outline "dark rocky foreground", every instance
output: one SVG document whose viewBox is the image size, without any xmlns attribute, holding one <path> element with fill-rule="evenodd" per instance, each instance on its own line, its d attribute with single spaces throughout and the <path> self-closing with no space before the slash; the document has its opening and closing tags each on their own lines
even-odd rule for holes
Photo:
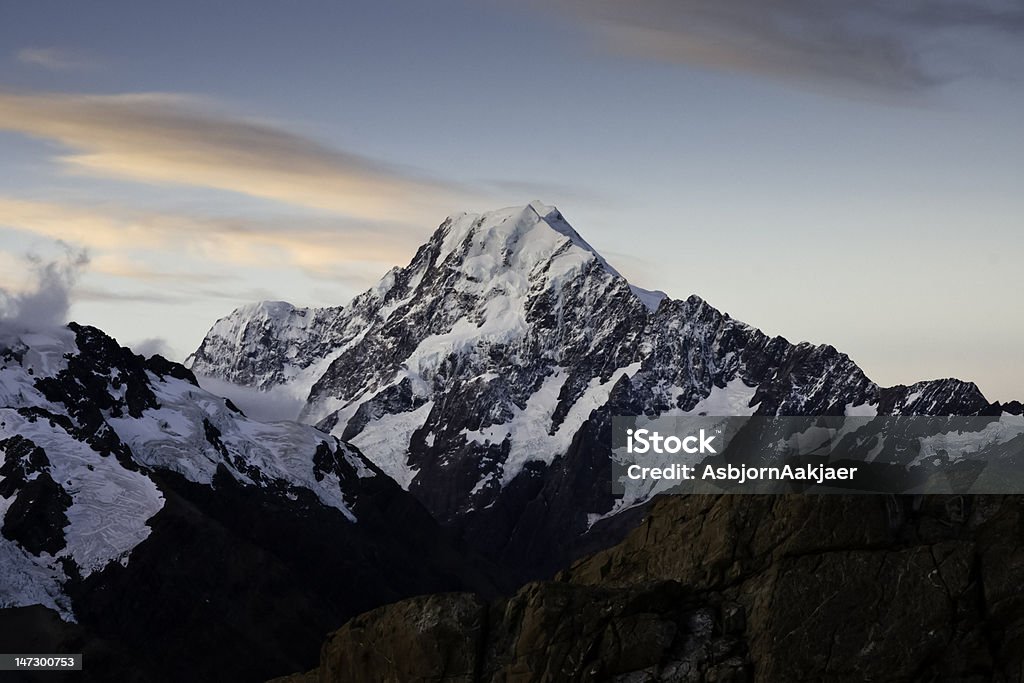
<svg viewBox="0 0 1024 683">
<path fill-rule="evenodd" d="M 860 681 L 1024 681 L 1024 497 L 982 497 L 694 496 L 657 499 L 642 524 L 619 545 L 583 559 L 551 581 L 528 584 L 512 597 L 488 602 L 466 593 L 448 593 L 410 599 L 363 613 L 329 636 L 322 649 L 319 669 L 284 680 L 297 681 Z"/>
</svg>

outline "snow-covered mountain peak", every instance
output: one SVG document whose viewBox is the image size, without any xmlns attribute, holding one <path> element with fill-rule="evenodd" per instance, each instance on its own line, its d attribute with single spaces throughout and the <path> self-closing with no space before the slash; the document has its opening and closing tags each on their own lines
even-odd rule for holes
<svg viewBox="0 0 1024 683">
<path fill-rule="evenodd" d="M 336 358 L 359 347 L 362 339 L 376 329 L 394 327 L 399 319 L 416 330 L 402 342 L 431 341 L 410 357 L 419 376 L 430 378 L 444 357 L 463 348 L 507 344 L 523 337 L 532 320 L 543 312 L 565 322 L 564 310 L 579 301 L 591 310 L 601 297 L 632 300 L 653 312 L 666 296 L 630 285 L 566 220 L 556 207 L 537 202 L 480 213 L 461 213 L 448 216 L 406 266 L 393 268 L 374 286 L 343 307 L 304 309 L 285 302 L 267 301 L 243 306 L 216 322 L 186 365 L 198 374 L 264 390 L 283 385 L 299 400 L 310 398 L 310 390 Z M 552 353 L 555 358 L 563 356 L 560 343 Z M 318 409 L 307 413 L 307 417 L 323 416 Z"/>
<path fill-rule="evenodd" d="M 336 346 L 343 331 L 338 328 L 342 318 L 343 307 L 300 308 L 284 301 L 262 301 L 240 307 L 214 324 L 201 345 L 184 363 L 200 376 L 214 376 L 232 383 L 265 389 L 290 381 L 307 369 L 311 359 Z M 232 361 L 232 371 L 224 373 L 225 359 Z"/>
<path fill-rule="evenodd" d="M 620 272 L 612 265 L 569 224 L 557 207 L 534 201 L 524 206 L 509 207 L 484 213 L 461 213 L 450 216 L 431 240 L 440 239 L 442 244 L 436 263 L 447 263 L 453 253 L 473 259 L 466 273 L 474 283 L 487 274 L 480 266 L 493 266 L 499 257 L 505 268 L 527 274 L 535 267 L 544 265 L 554 257 L 569 256 L 569 260 L 561 259 L 560 265 L 567 266 L 573 258 L 578 265 L 594 260 L 608 273 L 616 278 L 624 279 Z M 652 313 L 667 296 L 664 292 L 647 290 L 630 284 L 629 289 Z M 565 274 L 574 274 L 578 272 L 570 266 Z"/>
<path fill-rule="evenodd" d="M 430 263 L 416 264 L 441 271 L 426 279 L 431 280 L 438 276 L 456 290 L 486 297 L 489 292 L 515 297 L 522 297 L 537 289 L 559 288 L 567 281 L 580 275 L 595 260 L 605 265 L 604 260 L 569 227 L 555 210 L 540 214 L 533 204 L 480 214 L 465 214 L 442 226 L 432 241 L 441 236 L 441 245 L 436 257 Z M 605 268 L 609 273 L 617 276 L 613 269 Z"/>
<path fill-rule="evenodd" d="M 197 354 L 196 370 L 261 388 L 275 386 L 304 398 L 300 419 L 351 443 L 447 523 L 466 526 L 477 543 L 504 557 L 515 556 L 514 547 L 536 549 L 538 534 L 546 534 L 547 551 L 557 552 L 566 537 L 586 533 L 594 520 L 622 512 L 608 491 L 612 415 L 801 415 L 974 414 L 995 410 L 971 384 L 943 382 L 885 388 L 873 383 L 849 358 L 828 345 L 793 344 L 732 319 L 698 297 L 676 300 L 632 286 L 567 223 L 557 208 L 534 202 L 489 212 L 455 214 L 443 222 L 405 267 L 392 270 L 379 283 L 332 316 L 315 309 L 320 326 L 288 327 L 266 337 L 260 325 L 249 326 L 242 342 L 232 347 L 209 336 Z M 202 358 L 202 353 L 216 347 L 216 356 Z"/>
<path fill-rule="evenodd" d="M 245 314 L 252 316 L 261 316 L 271 319 L 281 319 L 286 318 L 291 315 L 296 311 L 296 307 L 288 302 L 272 300 L 265 300 L 241 307 L 241 311 Z"/>
<path fill-rule="evenodd" d="M 535 201 L 523 206 L 510 207 L 483 213 L 463 213 L 452 216 L 444 222 L 432 240 L 441 237 L 442 241 L 436 264 L 449 264 L 451 259 L 471 260 L 471 268 L 478 269 L 482 265 L 494 265 L 527 273 L 531 269 L 564 252 L 571 252 L 579 259 L 595 259 L 611 274 L 619 276 L 618 272 L 588 243 L 569 225 L 557 208 Z"/>
</svg>

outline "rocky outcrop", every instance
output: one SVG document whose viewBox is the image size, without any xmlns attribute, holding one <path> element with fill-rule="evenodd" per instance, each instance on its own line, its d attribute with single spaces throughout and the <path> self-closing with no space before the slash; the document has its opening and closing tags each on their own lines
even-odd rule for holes
<svg viewBox="0 0 1024 683">
<path fill-rule="evenodd" d="M 677 681 L 744 680 L 749 670 L 742 638 L 742 617 L 737 606 L 712 593 L 695 593 L 672 581 L 648 585 L 605 589 L 551 582 L 529 584 L 512 598 L 487 604 L 470 594 L 458 593 L 415 598 L 359 616 L 331 636 L 322 649 L 320 669 L 281 681 L 443 681 L 453 683 L 488 681 L 648 680 L 661 674 Z"/>
<path fill-rule="evenodd" d="M 620 681 L 916 681 L 920 680 L 1017 681 L 1024 679 L 1024 598 L 1018 589 L 1024 576 L 1024 497 L 931 497 L 919 498 L 812 496 L 692 496 L 657 499 L 643 523 L 620 544 L 582 560 L 550 582 L 530 584 L 510 599 L 484 604 L 464 594 L 418 598 L 361 615 L 332 636 L 321 651 L 321 669 L 304 675 L 321 683 L 368 680 L 549 681 L 615 680 Z M 413 642 L 436 654 L 431 658 L 401 657 Z M 457 653 L 462 657 L 456 676 L 438 665 Z M 439 622 L 441 613 L 450 621 L 442 629 L 420 629 L 419 624 Z M 430 668 L 417 668 L 418 661 L 432 661 Z"/>
<path fill-rule="evenodd" d="M 562 580 L 596 586 L 629 584 L 638 578 L 681 581 L 699 590 L 721 591 L 742 605 L 747 618 L 746 641 L 758 680 L 1021 680 L 1024 604 L 1016 587 L 1024 576 L 1024 500 L 1020 497 L 810 497 L 672 497 L 658 502 L 642 525 L 620 545 L 590 557 L 563 573 Z"/>
</svg>

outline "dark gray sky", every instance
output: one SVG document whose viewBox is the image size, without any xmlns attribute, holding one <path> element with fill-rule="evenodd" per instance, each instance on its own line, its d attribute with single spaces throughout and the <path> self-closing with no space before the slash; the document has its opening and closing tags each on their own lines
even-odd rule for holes
<svg viewBox="0 0 1024 683">
<path fill-rule="evenodd" d="M 248 299 L 272 297 L 308 304 L 341 303 L 411 255 L 447 213 L 542 201 L 558 205 L 582 234 L 635 283 L 680 297 L 693 293 L 772 334 L 837 345 L 883 384 L 954 375 L 976 381 L 991 398 L 1024 397 L 1024 315 L 1018 302 L 1024 287 L 1024 127 L 1024 3 L 951 0 L 929 2 L 617 0 L 370 2 L 55 2 L 0 3 L 0 285 L 14 290 L 25 283 L 24 252 L 51 253 L 54 238 L 88 249 L 92 261 L 75 294 L 74 317 L 106 328 L 125 343 L 164 338 L 179 358 L 194 348 L 211 321 Z"/>
</svg>

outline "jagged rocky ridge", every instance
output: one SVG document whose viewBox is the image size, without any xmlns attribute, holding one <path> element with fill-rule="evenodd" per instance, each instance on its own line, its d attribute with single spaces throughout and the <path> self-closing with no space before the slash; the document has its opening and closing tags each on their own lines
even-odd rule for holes
<svg viewBox="0 0 1024 683">
<path fill-rule="evenodd" d="M 300 418 L 357 445 L 370 459 L 420 499 L 437 519 L 461 532 L 476 547 L 530 579 L 550 574 L 584 551 L 609 543 L 634 524 L 641 510 L 622 510 L 609 492 L 610 417 L 617 414 L 820 415 L 971 415 L 1005 410 L 987 401 L 973 383 L 947 379 L 887 388 L 876 385 L 848 357 L 829 345 L 793 344 L 736 321 L 695 296 L 680 301 L 633 287 L 581 238 L 556 209 L 536 203 L 523 207 L 448 217 L 405 267 L 393 269 L 374 287 L 343 308 L 300 309 L 275 301 L 240 308 L 215 324 L 187 364 L 198 374 L 266 390 L 290 392 L 306 401 Z"/>
<path fill-rule="evenodd" d="M 257 680 L 314 664 L 321 634 L 359 612 L 401 598 L 438 590 L 496 591 L 487 564 L 466 552 L 437 525 L 424 508 L 353 447 L 311 427 L 295 423 L 265 424 L 249 419 L 230 402 L 201 389 L 190 371 L 159 356 L 139 357 L 94 328 L 71 324 L 68 328 L 5 337 L 0 349 L 0 637 L 6 649 L 25 642 L 24 652 L 87 652 L 86 680 Z"/>
</svg>

